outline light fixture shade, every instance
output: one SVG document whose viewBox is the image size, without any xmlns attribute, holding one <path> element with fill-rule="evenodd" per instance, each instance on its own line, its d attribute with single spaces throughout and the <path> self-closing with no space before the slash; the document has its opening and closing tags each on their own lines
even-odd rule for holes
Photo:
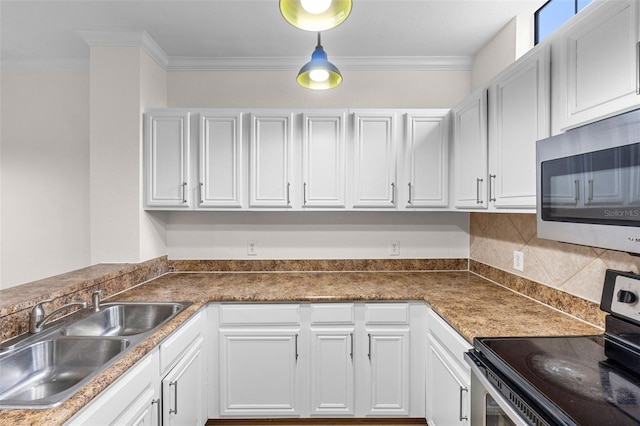
<svg viewBox="0 0 640 426">
<path fill-rule="evenodd" d="M 352 0 L 280 0 L 280 10 L 282 15 L 288 22 L 297 27 L 304 30 L 317 32 L 327 30 L 336 27 L 346 20 L 350 13 L 352 8 Z"/>
<path fill-rule="evenodd" d="M 323 90 L 332 88 L 338 86 L 342 81 L 342 77 L 338 68 L 327 60 L 327 56 L 319 42 L 311 57 L 311 61 L 304 65 L 300 70 L 297 77 L 297 83 L 304 87 L 315 90 Z"/>
</svg>

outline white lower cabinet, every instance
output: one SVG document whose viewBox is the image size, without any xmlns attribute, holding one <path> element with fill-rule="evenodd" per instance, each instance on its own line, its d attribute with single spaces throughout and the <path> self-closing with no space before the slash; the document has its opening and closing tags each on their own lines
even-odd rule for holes
<svg viewBox="0 0 640 426">
<path fill-rule="evenodd" d="M 311 325 L 310 332 L 310 404 L 311 416 L 340 416 L 349 417 L 355 415 L 355 360 L 354 356 L 355 342 L 355 305 L 350 303 L 334 304 L 310 304 Z"/>
<path fill-rule="evenodd" d="M 376 417 L 424 417 L 424 360 L 426 340 L 426 304 L 401 302 L 394 303 L 219 304 L 210 307 L 218 325 L 218 347 L 210 368 L 210 382 L 218 383 L 209 386 L 209 417 Z"/>
<path fill-rule="evenodd" d="M 300 415 L 298 400 L 300 392 L 298 362 L 299 354 L 300 306 L 296 304 L 268 305 L 230 305 L 219 306 L 218 362 L 219 366 L 219 404 L 221 417 L 284 417 Z"/>
<path fill-rule="evenodd" d="M 146 356 L 124 375 L 111 385 L 102 393 L 67 422 L 67 425 L 81 426 L 89 424 L 94 425 L 160 425 L 160 411 L 161 403 L 158 376 L 159 364 L 158 350 L 154 350 Z"/>
<path fill-rule="evenodd" d="M 206 423 L 206 411 L 204 394 L 205 384 L 203 344 L 203 336 L 198 336 L 196 340 L 190 345 L 186 353 L 162 380 L 163 414 L 163 425 L 201 425 Z"/>
<path fill-rule="evenodd" d="M 282 330 L 267 327 L 263 329 L 222 330 L 219 337 L 220 365 L 220 374 L 221 416 L 290 416 L 299 414 L 297 399 L 299 393 L 296 344 L 298 336 L 297 330 Z"/>
<path fill-rule="evenodd" d="M 427 354 L 426 397 L 426 418 L 430 426 L 447 426 L 460 425 L 465 426 L 471 424 L 470 417 L 470 400 L 469 396 L 470 384 L 470 370 L 463 358 L 463 354 L 472 347 L 456 331 L 434 312 L 430 310 L 428 318 L 429 333 L 428 337 Z"/>
</svg>

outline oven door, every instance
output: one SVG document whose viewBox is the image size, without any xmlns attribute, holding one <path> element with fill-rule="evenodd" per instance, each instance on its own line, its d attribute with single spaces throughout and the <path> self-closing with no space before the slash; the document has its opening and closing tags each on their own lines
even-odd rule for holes
<svg viewBox="0 0 640 426">
<path fill-rule="evenodd" d="M 497 377 L 486 364 L 471 351 L 464 354 L 471 367 L 471 426 L 542 426 L 550 424 L 542 416 L 538 414 L 504 382 L 500 384 L 502 391 L 498 390 L 487 377 L 487 372 L 495 378 Z M 509 402 L 505 393 L 509 394 L 511 400 L 517 401 L 517 405 Z M 523 410 L 526 416 L 522 415 Z"/>
</svg>

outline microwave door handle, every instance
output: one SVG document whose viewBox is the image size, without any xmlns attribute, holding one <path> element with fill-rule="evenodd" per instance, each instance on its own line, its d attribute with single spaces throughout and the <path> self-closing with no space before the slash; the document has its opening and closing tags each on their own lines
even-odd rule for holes
<svg viewBox="0 0 640 426">
<path fill-rule="evenodd" d="M 594 193 L 594 181 L 593 179 L 589 179 L 588 182 L 588 202 L 592 202 L 593 201 Z"/>
<path fill-rule="evenodd" d="M 574 180 L 575 190 L 575 195 L 574 199 L 576 203 L 579 202 L 580 198 L 580 183 L 578 179 Z"/>
<path fill-rule="evenodd" d="M 640 96 L 640 42 L 637 42 L 636 45 L 636 94 Z"/>
</svg>

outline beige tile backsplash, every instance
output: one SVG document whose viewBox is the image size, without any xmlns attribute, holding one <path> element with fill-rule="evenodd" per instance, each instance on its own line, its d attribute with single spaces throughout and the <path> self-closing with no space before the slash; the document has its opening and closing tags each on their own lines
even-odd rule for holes
<svg viewBox="0 0 640 426">
<path fill-rule="evenodd" d="M 640 257 L 632 256 L 627 253 L 536 238 L 536 214 L 470 213 L 470 258 L 477 261 L 599 304 L 606 269 L 615 269 L 640 273 Z M 513 253 L 515 249 L 524 253 L 524 272 L 513 269 Z"/>
</svg>

